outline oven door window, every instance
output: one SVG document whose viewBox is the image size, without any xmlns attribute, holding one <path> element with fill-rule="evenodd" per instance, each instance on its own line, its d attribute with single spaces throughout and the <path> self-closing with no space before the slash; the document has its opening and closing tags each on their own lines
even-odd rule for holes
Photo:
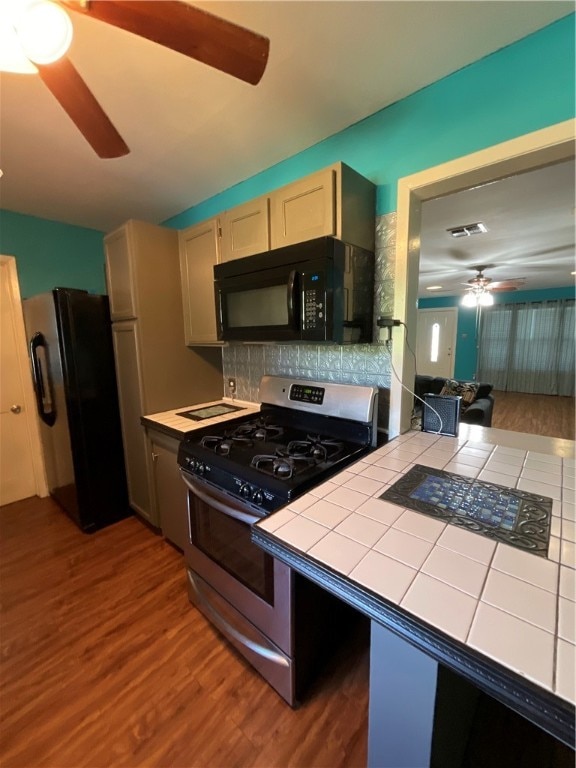
<svg viewBox="0 0 576 768">
<path fill-rule="evenodd" d="M 274 602 L 273 558 L 253 543 L 250 538 L 250 526 L 210 507 L 194 495 L 190 494 L 190 505 L 193 510 L 191 517 L 191 532 L 193 545 L 223 569 L 271 606 Z"/>
</svg>

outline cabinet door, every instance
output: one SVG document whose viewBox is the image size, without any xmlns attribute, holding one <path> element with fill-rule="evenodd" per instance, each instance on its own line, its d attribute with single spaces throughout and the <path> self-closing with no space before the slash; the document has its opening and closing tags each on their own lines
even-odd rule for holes
<svg viewBox="0 0 576 768">
<path fill-rule="evenodd" d="M 311 175 L 302 180 L 295 182 L 272 193 L 270 197 L 271 239 L 271 247 L 275 248 L 300 242 L 327 235 L 336 235 L 336 193 L 335 170 L 329 169 Z"/>
<path fill-rule="evenodd" d="M 216 325 L 213 267 L 219 260 L 219 220 L 215 218 L 183 230 L 179 233 L 180 263 L 185 334 L 186 345 L 218 343 Z"/>
<path fill-rule="evenodd" d="M 248 202 L 224 213 L 222 219 L 222 261 L 226 261 L 268 251 L 270 247 L 269 207 L 269 199 L 265 196 Z"/>
<path fill-rule="evenodd" d="M 112 320 L 130 319 L 137 316 L 134 286 L 133 263 L 130 255 L 128 234 L 126 228 L 122 228 L 105 237 L 106 271 L 107 290 L 109 295 L 111 316 Z"/>
<path fill-rule="evenodd" d="M 140 383 L 142 379 L 140 372 L 137 321 L 126 321 L 112 325 L 123 441 L 130 506 L 151 523 L 157 526 L 158 520 L 151 503 L 149 455 L 147 436 L 140 422 L 144 397 Z"/>
<path fill-rule="evenodd" d="M 149 434 L 153 461 L 154 487 L 156 506 L 162 532 L 167 539 L 184 551 L 188 536 L 187 489 L 180 475 L 177 459 L 178 441 L 150 430 Z"/>
</svg>

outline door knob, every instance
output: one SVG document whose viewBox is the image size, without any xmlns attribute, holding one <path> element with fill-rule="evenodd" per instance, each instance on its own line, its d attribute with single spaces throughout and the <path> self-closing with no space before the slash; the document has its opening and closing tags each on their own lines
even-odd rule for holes
<svg viewBox="0 0 576 768">
<path fill-rule="evenodd" d="M 13 405 L 10 407 L 10 411 L 15 414 L 19 414 L 21 411 L 22 410 L 20 405 Z"/>
</svg>

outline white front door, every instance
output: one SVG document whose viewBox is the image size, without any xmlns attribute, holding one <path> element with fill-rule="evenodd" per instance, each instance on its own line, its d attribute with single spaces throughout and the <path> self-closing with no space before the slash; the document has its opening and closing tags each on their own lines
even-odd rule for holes
<svg viewBox="0 0 576 768">
<path fill-rule="evenodd" d="M 418 374 L 451 378 L 454 374 L 454 362 L 458 309 L 453 307 L 444 309 L 419 309 L 418 315 L 416 354 L 417 370 Z"/>
<path fill-rule="evenodd" d="M 31 376 L 26 347 L 24 327 L 14 259 L 10 257 L 0 257 L 0 506 L 35 495 L 46 495 L 47 491 L 44 479 L 32 390 Z"/>
</svg>

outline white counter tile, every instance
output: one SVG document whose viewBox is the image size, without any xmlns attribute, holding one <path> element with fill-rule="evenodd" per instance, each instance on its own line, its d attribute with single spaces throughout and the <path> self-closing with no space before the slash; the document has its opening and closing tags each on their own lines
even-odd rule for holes
<svg viewBox="0 0 576 768">
<path fill-rule="evenodd" d="M 401 602 L 401 606 L 456 639 L 465 640 L 472 622 L 477 603 L 472 597 L 424 573 L 420 573 L 414 580 Z"/>
<path fill-rule="evenodd" d="M 357 491 L 352 490 L 341 486 L 324 498 L 328 501 L 352 511 L 358 508 L 363 503 L 366 501 L 366 495 Z"/>
<path fill-rule="evenodd" d="M 559 612 L 558 633 L 561 638 L 573 644 L 576 644 L 576 603 L 563 597 L 559 597 Z"/>
<path fill-rule="evenodd" d="M 521 473 L 520 477 L 542 484 L 543 488 L 547 488 L 547 485 L 560 486 L 562 485 L 561 478 L 561 472 L 556 473 L 552 472 L 547 472 L 532 468 L 525 465 Z M 554 465 L 549 465 L 555 469 L 559 469 L 558 467 L 554 467 Z M 541 491 L 544 495 L 545 490 Z"/>
<path fill-rule="evenodd" d="M 488 571 L 488 565 L 480 563 L 450 550 L 437 547 L 432 551 L 420 570 L 453 587 L 469 594 L 474 597 L 478 598 L 483 588 Z"/>
<path fill-rule="evenodd" d="M 275 531 L 275 535 L 281 540 L 305 552 L 327 534 L 327 528 L 314 521 L 299 515 L 285 524 Z"/>
<path fill-rule="evenodd" d="M 400 477 L 400 473 L 394 470 L 388 468 L 384 462 L 379 462 L 375 465 L 373 465 L 365 470 L 362 474 L 363 476 L 385 483 L 392 484 Z"/>
<path fill-rule="evenodd" d="M 288 508 L 284 508 L 260 522 L 260 526 L 265 530 L 271 532 L 275 531 L 279 528 L 297 517 L 295 513 Z"/>
<path fill-rule="evenodd" d="M 472 478 L 476 478 L 481 471 L 479 467 L 471 466 L 466 464 L 462 464 L 456 460 L 445 465 L 444 470 L 450 472 Z"/>
<path fill-rule="evenodd" d="M 540 481 L 536 481 L 528 479 L 520 478 L 517 483 L 517 488 L 537 495 L 541 495 L 560 500 L 562 498 L 561 493 L 561 487 L 549 484 L 545 484 Z"/>
<path fill-rule="evenodd" d="M 446 527 L 446 523 L 444 522 L 411 510 L 405 510 L 397 520 L 393 523 L 393 527 L 420 538 L 426 539 L 434 544 Z"/>
<path fill-rule="evenodd" d="M 364 545 L 371 547 L 379 540 L 386 531 L 388 527 L 382 523 L 368 517 L 353 512 L 338 525 L 335 530 L 339 533 Z"/>
<path fill-rule="evenodd" d="M 416 570 L 371 549 L 355 568 L 349 574 L 352 579 L 370 589 L 379 595 L 398 604 L 417 574 Z"/>
<path fill-rule="evenodd" d="M 454 551 L 482 563 L 486 564 L 490 563 L 496 548 L 496 543 L 477 534 L 465 530 L 452 525 L 447 525 L 437 542 L 437 545 Z"/>
<path fill-rule="evenodd" d="M 480 603 L 477 609 L 467 643 L 471 646 L 494 660 L 499 661 L 520 674 L 552 690 L 553 679 L 554 635 L 518 618 L 485 603 Z"/>
<path fill-rule="evenodd" d="M 492 568 L 539 587 L 553 593 L 557 591 L 559 569 L 557 564 L 549 560 L 504 544 L 498 544 L 492 563 Z"/>
<path fill-rule="evenodd" d="M 347 538 L 334 531 L 331 531 L 309 550 L 309 555 L 336 569 L 343 574 L 347 575 L 369 551 L 368 547 Z"/>
<path fill-rule="evenodd" d="M 350 514 L 349 510 L 335 504 L 325 499 L 321 499 L 301 512 L 302 516 L 328 527 L 336 526 Z"/>
<path fill-rule="evenodd" d="M 509 575 L 492 569 L 489 574 L 481 597 L 482 601 L 502 610 L 552 633 L 555 631 L 556 615 L 556 596 L 552 593 Z"/>
<path fill-rule="evenodd" d="M 401 515 L 404 510 L 402 507 L 380 499 L 372 498 L 364 503 L 355 510 L 356 513 L 371 518 L 388 526 L 392 525 Z"/>
<path fill-rule="evenodd" d="M 389 528 L 373 547 L 375 550 L 402 562 L 414 568 L 419 569 L 422 565 L 433 547 L 433 543 L 416 537 L 394 528 Z"/>
<path fill-rule="evenodd" d="M 555 690 L 558 695 L 572 702 L 576 701 L 576 651 L 575 646 L 559 638 L 557 648 L 557 668 Z"/>
<path fill-rule="evenodd" d="M 384 483 L 363 475 L 361 476 L 356 476 L 352 479 L 346 482 L 343 487 L 357 491 L 368 496 L 372 496 L 382 492 L 384 485 Z"/>
<path fill-rule="evenodd" d="M 524 469 L 538 471 L 546 473 L 548 475 L 562 475 L 562 463 L 556 463 L 544 462 L 529 455 L 524 464 Z"/>
<path fill-rule="evenodd" d="M 494 471 L 490 471 L 485 469 L 478 474 L 478 479 L 490 483 L 492 483 L 509 488 L 514 488 L 516 484 L 516 480 L 513 476 Z"/>
<path fill-rule="evenodd" d="M 560 575 L 559 594 L 569 600 L 576 601 L 576 570 L 560 565 Z"/>
</svg>

